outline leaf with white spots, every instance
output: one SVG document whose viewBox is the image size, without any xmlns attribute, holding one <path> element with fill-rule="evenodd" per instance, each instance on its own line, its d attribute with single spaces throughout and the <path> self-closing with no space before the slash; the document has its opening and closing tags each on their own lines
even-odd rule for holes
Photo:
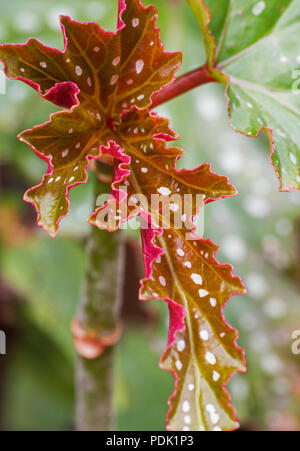
<svg viewBox="0 0 300 451">
<path fill-rule="evenodd" d="M 137 216 L 143 211 L 149 212 L 154 223 L 158 226 L 165 228 L 169 225 L 179 227 L 182 223 L 192 231 L 193 225 L 190 218 L 197 213 L 203 204 L 226 196 L 234 195 L 236 191 L 233 186 L 228 183 L 228 178 L 211 172 L 209 164 L 204 164 L 192 170 L 183 169 L 177 170 L 177 160 L 182 156 L 183 151 L 176 147 L 167 147 L 166 142 L 178 137 L 169 127 L 167 119 L 158 117 L 155 113 L 134 109 L 122 116 L 122 121 L 119 126 L 116 140 L 118 146 L 115 151 L 122 152 L 123 159 L 116 158 L 122 167 L 126 167 L 125 155 L 129 159 L 127 163 L 130 174 L 127 181 L 120 174 L 119 165 L 114 177 L 112 197 L 109 201 L 95 211 L 90 218 L 91 223 L 100 227 L 113 231 L 119 228 L 120 224 L 127 221 L 129 217 Z M 178 249 L 179 253 L 183 251 Z M 121 211 L 116 214 L 117 210 Z"/>
<path fill-rule="evenodd" d="M 38 224 L 46 230 L 52 237 L 56 234 L 60 219 L 67 214 L 69 209 L 68 192 L 70 187 L 85 182 L 87 178 L 86 170 L 90 159 L 100 157 L 100 146 L 104 143 L 109 141 L 110 135 L 103 120 L 99 116 L 96 110 L 76 106 L 72 112 L 61 112 L 53 114 L 49 122 L 19 134 L 19 139 L 38 151 L 40 156 L 48 162 L 48 172 L 43 178 L 39 185 L 28 190 L 25 194 L 24 199 L 36 207 L 38 214 Z"/>
<path fill-rule="evenodd" d="M 174 344 L 184 357 L 175 359 L 172 364 L 165 359 L 164 367 L 175 370 L 178 375 L 177 391 L 169 415 L 169 428 L 178 430 L 189 427 L 197 430 L 212 428 L 207 417 L 195 416 L 188 426 L 178 405 L 182 402 L 186 410 L 188 402 L 195 410 L 205 396 L 218 407 L 218 413 L 214 413 L 213 420 L 219 415 L 220 419 L 214 426 L 232 430 L 237 424 L 228 397 L 222 386 L 234 370 L 244 370 L 242 351 L 235 346 L 236 332 L 231 330 L 223 320 L 222 310 L 229 297 L 235 293 L 244 291 L 240 279 L 231 275 L 231 266 L 221 265 L 214 258 L 216 247 L 209 241 L 195 239 L 191 233 L 195 228 L 190 218 L 197 214 L 203 204 L 222 197 L 233 195 L 235 191 L 226 178 L 211 172 L 209 165 L 205 164 L 193 170 L 177 170 L 176 163 L 182 152 L 179 148 L 166 147 L 166 142 L 177 137 L 168 126 L 168 121 L 146 111 L 133 110 L 123 116 L 119 129 L 119 145 L 109 150 L 117 162 L 112 189 L 112 195 L 108 202 L 97 209 L 90 219 L 90 223 L 111 231 L 116 229 L 131 217 L 141 215 L 143 247 L 147 280 L 141 293 L 142 299 L 161 298 L 169 301 L 171 312 L 170 330 L 173 337 L 169 344 L 170 353 Z M 152 230 L 143 230 L 143 221 L 149 212 L 151 221 L 164 234 L 155 236 L 155 243 L 152 243 L 153 235 Z M 182 399 L 182 392 L 192 383 L 199 396 L 190 393 L 187 399 Z M 186 311 L 186 321 L 190 318 L 184 333 L 177 343 L 177 335 L 185 327 L 183 318 Z M 199 346 L 200 337 L 208 342 L 208 330 L 212 333 L 211 340 L 203 347 Z M 215 337 L 217 333 L 226 335 L 219 343 Z M 159 196 L 159 203 L 153 203 L 153 195 Z M 200 323 L 206 325 L 206 329 L 200 329 Z M 178 205 L 178 208 L 168 208 L 172 205 Z M 199 202 L 196 201 L 197 195 L 201 196 Z M 147 173 L 141 170 L 146 167 Z M 167 221 L 167 210 L 170 214 Z M 185 377 L 188 373 L 192 378 Z"/>
<path fill-rule="evenodd" d="M 157 232 L 143 231 L 146 274 L 147 278 L 143 280 L 141 295 L 143 299 L 159 298 L 168 302 L 170 314 L 170 329 L 168 347 L 161 360 L 161 367 L 174 373 L 175 381 L 175 389 L 169 400 L 168 425 L 169 430 L 232 430 L 238 426 L 234 410 L 230 403 L 230 398 L 225 388 L 226 383 L 235 371 L 245 372 L 245 364 L 243 350 L 236 345 L 237 331 L 228 326 L 224 318 L 223 309 L 231 295 L 244 293 L 244 288 L 239 278 L 232 275 L 232 268 L 228 265 L 220 264 L 215 257 L 217 247 L 211 241 L 202 239 L 187 240 L 183 230 L 164 230 L 161 234 Z M 169 280 L 166 285 L 160 283 L 162 278 Z M 156 258 L 157 253 L 163 250 L 163 254 Z"/>
<path fill-rule="evenodd" d="M 25 200 L 34 204 L 38 212 L 38 222 L 53 236 L 57 233 L 59 220 L 69 212 L 68 192 L 70 187 L 86 181 L 86 171 L 89 160 L 107 153 L 116 159 L 110 199 L 91 216 L 90 222 L 110 230 L 116 229 L 132 216 L 140 216 L 142 221 L 149 220 L 155 229 L 142 230 L 146 276 L 141 296 L 145 299 L 151 297 L 166 299 L 170 306 L 170 326 L 169 345 L 161 364 L 176 374 L 176 389 L 170 401 L 168 427 L 172 429 L 231 429 L 237 425 L 223 385 L 235 370 L 244 370 L 241 350 L 235 346 L 236 332 L 229 328 L 223 319 L 222 310 L 229 297 L 234 293 L 244 291 L 239 279 L 231 275 L 231 267 L 219 264 L 214 257 L 216 249 L 211 242 L 192 238 L 194 227 L 192 219 L 204 204 L 216 199 L 235 194 L 235 190 L 226 178 L 213 173 L 207 163 L 192 170 L 177 169 L 177 161 L 183 153 L 179 148 L 167 146 L 167 142 L 178 137 L 169 127 L 167 120 L 149 112 L 152 94 L 171 81 L 181 61 L 180 54 L 164 52 L 156 25 L 157 16 L 155 8 L 151 6 L 144 8 L 138 0 L 120 0 L 121 12 L 117 33 L 106 32 L 94 23 L 82 24 L 65 17 L 61 19 L 65 43 L 64 52 L 49 48 L 32 38 L 24 45 L 0 45 L 0 59 L 4 62 L 6 75 L 29 84 L 48 100 L 71 110 L 54 113 L 48 122 L 20 134 L 20 139 L 30 145 L 37 154 L 48 163 L 48 171 L 39 185 L 26 192 Z M 152 195 L 157 195 L 157 204 L 152 204 Z"/>
<path fill-rule="evenodd" d="M 263 129 L 271 141 L 271 159 L 280 181 L 280 190 L 300 189 L 300 52 L 299 47 L 300 25 L 300 0 L 275 0 L 271 1 L 249 0 L 188 0 L 196 13 L 205 42 L 211 71 L 215 78 L 227 85 L 226 92 L 228 99 L 228 110 L 230 122 L 234 129 L 251 137 L 257 136 Z M 208 11 L 211 17 L 209 22 Z"/>
<path fill-rule="evenodd" d="M 150 105 L 152 94 L 171 81 L 181 62 L 181 54 L 165 52 L 160 41 L 160 32 L 156 26 L 157 12 L 153 6 L 143 7 L 139 0 L 127 0 L 122 3 L 125 8 L 120 15 L 118 30 L 114 32 L 105 31 L 96 23 L 80 23 L 72 20 L 68 17 L 60 17 L 65 46 L 63 51 L 47 47 L 35 39 L 30 39 L 25 45 L 14 45 L 8 44 L 0 46 L 0 60 L 4 62 L 6 76 L 29 84 L 48 100 L 71 111 L 58 113 L 52 116 L 49 122 L 20 134 L 20 139 L 30 145 L 48 164 L 48 172 L 40 185 L 28 191 L 24 199 L 34 204 L 38 212 L 38 221 L 52 236 L 57 232 L 60 219 L 68 213 L 69 203 L 67 198 L 69 187 L 86 181 L 86 169 L 89 159 L 100 157 L 100 146 L 108 146 L 110 140 L 119 141 L 119 127 L 122 114 L 134 106 L 144 109 Z M 148 169 L 145 165 L 141 170 L 141 174 L 146 174 Z"/>
<path fill-rule="evenodd" d="M 7 76 L 27 83 L 48 99 L 61 106 L 68 108 L 77 103 L 76 94 L 81 104 L 93 101 L 99 107 L 99 111 L 104 111 L 113 117 L 123 111 L 125 103 L 130 108 L 133 99 L 135 104 L 142 109 L 150 105 L 150 98 L 153 93 L 172 80 L 175 71 L 179 68 L 182 56 L 178 53 L 171 53 L 165 52 L 161 44 L 159 30 L 156 26 L 157 16 L 156 9 L 152 6 L 144 8 L 138 0 L 128 0 L 124 3 L 127 7 L 121 16 L 123 23 L 116 33 L 105 31 L 96 23 L 80 23 L 72 20 L 66 16 L 61 16 L 61 24 L 65 46 L 63 51 L 47 47 L 35 39 L 31 39 L 24 45 L 7 44 L 0 46 L 0 58 L 5 66 L 5 72 Z"/>
</svg>

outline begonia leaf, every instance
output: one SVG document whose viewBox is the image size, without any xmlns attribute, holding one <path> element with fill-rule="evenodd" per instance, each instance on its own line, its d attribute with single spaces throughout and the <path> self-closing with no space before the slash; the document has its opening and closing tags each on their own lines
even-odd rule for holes
<svg viewBox="0 0 300 451">
<path fill-rule="evenodd" d="M 117 140 L 121 114 L 132 107 L 145 108 L 151 104 L 150 96 L 172 80 L 174 73 L 179 67 L 182 54 L 165 52 L 160 41 L 159 29 L 156 27 L 157 13 L 153 6 L 145 7 L 137 0 L 126 0 L 126 9 L 122 11 L 120 24 L 116 32 L 105 31 L 96 23 L 83 24 L 72 20 L 68 17 L 60 17 L 65 45 L 64 52 L 45 46 L 35 39 L 31 39 L 24 45 L 14 45 L 8 44 L 0 46 L 0 59 L 4 62 L 6 74 L 11 78 L 15 78 L 29 84 L 47 99 L 65 108 L 72 108 L 71 112 L 62 112 L 54 114 L 47 123 L 20 134 L 20 139 L 33 147 L 37 154 L 48 162 L 48 171 L 41 184 L 26 193 L 25 199 L 36 206 L 39 216 L 39 222 L 52 236 L 57 232 L 60 219 L 68 213 L 67 195 L 69 187 L 86 181 L 86 169 L 90 158 L 100 157 L 100 145 L 107 146 L 109 139 Z"/>
</svg>

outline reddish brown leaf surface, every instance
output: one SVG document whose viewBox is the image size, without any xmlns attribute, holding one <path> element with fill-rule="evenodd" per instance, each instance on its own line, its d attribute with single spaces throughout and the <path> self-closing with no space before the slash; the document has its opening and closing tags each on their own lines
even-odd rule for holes
<svg viewBox="0 0 300 451">
<path fill-rule="evenodd" d="M 202 239 L 186 240 L 181 230 L 164 230 L 162 235 L 157 234 L 153 241 L 153 248 L 149 244 L 149 232 L 143 231 L 144 244 L 147 248 L 148 259 L 153 256 L 152 271 L 148 261 L 148 278 L 144 281 L 141 293 L 142 299 L 157 298 L 163 299 L 169 303 L 170 319 L 170 329 L 168 347 L 161 361 L 161 367 L 173 372 L 175 379 L 175 389 L 169 401 L 168 426 L 170 430 L 230 430 L 236 428 L 238 424 L 225 385 L 235 371 L 245 371 L 244 352 L 236 346 L 237 332 L 228 326 L 223 315 L 223 308 L 232 294 L 244 293 L 244 288 L 239 278 L 232 275 L 230 265 L 221 265 L 214 257 L 217 247 L 211 241 Z M 164 255 L 155 255 L 155 246 L 164 250 Z"/>
<path fill-rule="evenodd" d="M 178 136 L 169 128 L 167 120 L 146 111 L 133 110 L 123 116 L 118 133 L 118 146 L 112 146 L 104 151 L 113 155 L 119 163 L 118 171 L 115 175 L 111 200 L 103 206 L 99 207 L 91 217 L 90 222 L 100 227 L 104 227 L 112 231 L 117 229 L 121 222 L 126 222 L 129 217 L 136 216 L 142 211 L 149 211 L 155 224 L 164 227 L 168 226 L 166 216 L 170 216 L 168 222 L 173 226 L 175 222 L 180 227 L 182 214 L 186 217 L 183 222 L 190 225 L 190 231 L 193 227 L 190 222 L 191 215 L 196 214 L 203 201 L 208 202 L 215 199 L 234 194 L 235 190 L 228 182 L 226 177 L 218 176 L 210 171 L 210 165 L 204 164 L 193 170 L 176 170 L 176 162 L 184 152 L 180 149 L 175 147 L 167 147 L 165 142 Z M 163 211 L 161 202 L 165 202 Z M 126 179 L 130 172 L 130 178 Z M 128 169 L 124 172 L 127 165 Z"/>
<path fill-rule="evenodd" d="M 141 215 L 143 219 L 149 213 L 155 225 L 156 237 L 153 230 L 142 230 L 143 246 L 146 276 L 141 293 L 141 299 L 165 299 L 170 305 L 170 331 L 168 347 L 160 366 L 171 371 L 175 374 L 175 390 L 169 401 L 168 428 L 174 430 L 232 430 L 238 425 L 225 385 L 235 371 L 245 371 L 245 364 L 242 350 L 236 344 L 237 332 L 229 327 L 224 319 L 223 308 L 231 295 L 244 292 L 244 288 L 239 278 L 232 275 L 230 265 L 220 265 L 214 257 L 217 248 L 212 242 L 190 235 L 193 228 L 191 217 L 197 213 L 201 205 L 215 199 L 234 194 L 235 190 L 226 178 L 212 173 L 209 166 L 205 164 L 193 170 L 176 170 L 176 160 L 183 154 L 179 148 L 167 148 L 165 140 L 175 135 L 168 127 L 167 121 L 154 115 L 146 116 L 145 112 L 133 111 L 125 116 L 120 128 L 123 132 L 121 140 L 124 145 L 126 156 L 118 145 L 105 149 L 118 160 L 111 198 L 91 216 L 90 221 L 97 226 L 111 230 L 115 230 L 130 217 Z M 161 203 L 153 204 L 152 195 L 160 193 Z M 192 201 L 181 203 L 187 193 L 192 195 Z M 200 203 L 195 202 L 196 194 L 201 197 Z"/>
<path fill-rule="evenodd" d="M 69 187 L 85 181 L 86 177 L 85 172 L 89 159 L 100 157 L 100 145 L 107 146 L 109 139 L 116 139 L 121 112 L 135 105 L 141 109 L 150 105 L 150 98 L 153 93 L 172 80 L 173 75 L 180 65 L 181 57 L 180 53 L 166 53 L 160 42 L 159 30 L 155 27 L 157 12 L 153 6 L 144 8 L 138 0 L 127 0 L 128 7 L 122 14 L 123 23 L 115 33 L 104 31 L 98 24 L 92 23 L 84 24 L 73 21 L 68 17 L 62 17 L 61 21 L 65 44 L 65 48 L 63 52 L 45 46 L 35 39 L 31 39 L 24 45 L 0 45 L 0 59 L 5 63 L 5 71 L 8 76 L 28 83 L 48 99 L 61 106 L 69 108 L 79 102 L 79 106 L 74 106 L 73 111 L 57 113 L 51 117 L 50 122 L 21 134 L 20 139 L 32 146 L 39 155 L 48 162 L 48 174 L 43 179 L 41 184 L 26 193 L 25 199 L 35 205 L 39 213 L 39 223 L 52 235 L 56 234 L 61 217 L 68 213 L 68 201 L 66 197 Z"/>
</svg>

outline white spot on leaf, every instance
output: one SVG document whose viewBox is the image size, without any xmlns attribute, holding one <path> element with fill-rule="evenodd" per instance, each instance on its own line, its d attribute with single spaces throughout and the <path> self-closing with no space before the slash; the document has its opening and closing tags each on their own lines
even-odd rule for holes
<svg viewBox="0 0 300 451">
<path fill-rule="evenodd" d="M 266 6 L 265 1 L 260 1 L 253 7 L 252 12 L 255 16 L 256 16 L 260 15 L 264 10 Z"/>
<path fill-rule="evenodd" d="M 161 187 L 156 190 L 161 194 L 165 196 L 167 196 L 171 193 L 170 189 L 169 189 L 165 187 Z"/>
<path fill-rule="evenodd" d="M 177 360 L 175 363 L 176 368 L 179 370 L 183 369 L 182 368 L 182 364 L 180 360 Z"/>
<path fill-rule="evenodd" d="M 77 76 L 81 76 L 83 72 L 81 67 L 78 65 L 75 67 L 75 72 Z"/>
<path fill-rule="evenodd" d="M 178 351 L 180 351 L 180 352 L 184 350 L 185 348 L 185 341 L 181 339 L 181 340 L 178 341 L 177 346 Z"/>
<path fill-rule="evenodd" d="M 142 71 L 144 67 L 144 61 L 141 59 L 140 59 L 136 61 L 136 70 L 137 74 L 140 74 Z"/>
<path fill-rule="evenodd" d="M 213 424 L 216 424 L 219 420 L 219 415 L 217 413 L 213 412 L 212 414 L 211 412 L 211 420 Z"/>
<path fill-rule="evenodd" d="M 184 421 L 186 424 L 190 424 L 191 423 L 191 419 L 190 415 L 185 415 L 184 417 Z"/>
<path fill-rule="evenodd" d="M 117 75 L 112 75 L 112 76 L 110 80 L 110 85 L 112 85 L 112 86 L 116 84 L 118 80 L 119 76 Z"/>
<path fill-rule="evenodd" d="M 120 56 L 119 56 L 115 58 L 114 58 L 112 62 L 113 65 L 116 66 L 120 63 Z"/>
<path fill-rule="evenodd" d="M 200 336 L 202 340 L 207 341 L 209 337 L 207 330 L 201 330 L 200 332 Z"/>
<path fill-rule="evenodd" d="M 216 299 L 214 298 L 210 298 L 210 303 L 212 307 L 215 307 L 217 303 Z"/>
<path fill-rule="evenodd" d="M 166 286 L 166 281 L 164 277 L 162 276 L 160 276 L 159 279 L 159 281 L 162 286 Z"/>
<path fill-rule="evenodd" d="M 214 365 L 216 362 L 216 358 L 214 354 L 208 351 L 207 351 L 205 355 L 205 358 L 207 362 L 211 365 Z"/>
<path fill-rule="evenodd" d="M 188 412 L 190 409 L 190 405 L 188 401 L 186 400 L 185 400 L 182 405 L 182 409 L 184 412 Z"/>
<path fill-rule="evenodd" d="M 219 380 L 220 376 L 220 375 L 217 371 L 213 371 L 213 379 L 215 382 Z"/>
<path fill-rule="evenodd" d="M 194 283 L 198 285 L 202 285 L 203 280 L 201 276 L 201 275 L 194 273 L 190 275 L 192 276 L 191 277 Z M 205 291 L 204 289 L 203 291 Z M 200 296 L 201 298 L 201 295 Z"/>
</svg>

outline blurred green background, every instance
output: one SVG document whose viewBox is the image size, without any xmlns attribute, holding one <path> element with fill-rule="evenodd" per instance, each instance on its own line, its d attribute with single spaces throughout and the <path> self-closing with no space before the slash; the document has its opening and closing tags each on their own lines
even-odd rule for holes
<svg viewBox="0 0 300 451">
<path fill-rule="evenodd" d="M 171 125 L 182 137 L 181 146 L 186 152 L 179 165 L 191 168 L 205 162 L 210 162 L 214 171 L 228 176 L 239 192 L 238 196 L 209 204 L 205 209 L 205 235 L 220 245 L 219 260 L 234 264 L 236 274 L 241 275 L 248 289 L 248 296 L 234 296 L 225 310 L 227 320 L 240 331 L 239 344 L 245 348 L 248 362 L 248 374 L 234 376 L 229 386 L 243 430 L 277 429 L 300 430 L 300 357 L 291 354 L 292 331 L 300 328 L 300 192 L 278 193 L 279 184 L 269 161 L 269 145 L 266 138 L 250 139 L 234 133 L 227 123 L 223 87 L 207 84 L 158 108 L 159 112 L 171 119 Z M 27 146 L 18 142 L 16 136 L 20 131 L 46 121 L 56 107 L 44 101 L 27 85 L 6 80 L 6 95 L 0 95 L 0 326 L 7 334 L 7 356 L 0 355 L 0 428 L 13 430 L 24 429 L 72 429 L 74 425 L 74 355 L 69 330 L 69 324 L 78 304 L 85 267 L 84 246 L 89 227 L 85 220 L 93 208 L 91 182 L 71 190 L 71 214 L 63 223 L 58 236 L 54 241 L 35 225 L 35 214 L 32 207 L 22 201 L 23 191 L 40 181 L 46 166 Z M 115 398 L 119 430 L 164 430 L 167 400 L 172 390 L 172 376 L 158 369 L 158 360 L 166 345 L 167 333 L 167 309 L 163 303 L 154 302 L 146 304 L 138 315 L 127 315 L 125 333 L 117 351 L 116 392 Z M 7 2 L 1 1 L 0 42 L 23 43 L 32 36 L 53 47 L 64 48 L 59 25 L 59 14 L 67 14 L 79 21 L 96 21 L 106 29 L 115 29 L 117 17 L 117 0 L 42 0 L 11 0 Z M 191 70 L 204 63 L 204 51 L 196 22 L 184 0 L 156 0 L 148 2 L 157 5 L 163 43 L 168 51 L 181 50 L 183 54 L 183 71 Z M 138 233 L 128 233 L 128 259 L 139 244 Z M 135 289 L 127 290 L 126 295 L 138 309 L 137 288 L 133 283 Z M 136 261 L 136 274 L 142 274 L 142 259 Z"/>
</svg>

